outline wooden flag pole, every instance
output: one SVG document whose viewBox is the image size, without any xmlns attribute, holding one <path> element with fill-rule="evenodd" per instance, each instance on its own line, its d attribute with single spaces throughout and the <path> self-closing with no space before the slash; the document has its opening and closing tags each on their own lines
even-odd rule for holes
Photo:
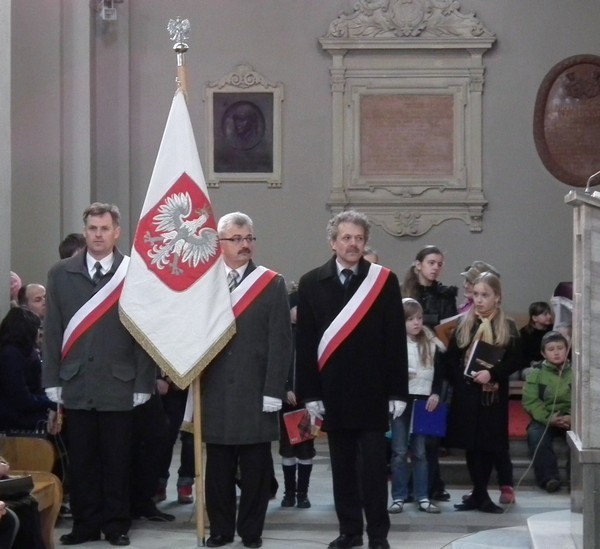
<svg viewBox="0 0 600 549">
<path fill-rule="evenodd" d="M 191 388 L 193 400 L 193 428 L 195 475 L 195 484 L 197 547 L 205 547 L 204 479 L 201 416 L 200 375 L 192 381 Z M 178 18 L 174 20 L 170 20 L 167 27 L 174 44 L 173 48 L 177 55 L 177 75 L 176 80 L 178 89 L 182 91 L 187 103 L 187 76 L 184 55 L 189 48 L 186 42 L 189 35 L 190 25 L 189 20 Z"/>
</svg>

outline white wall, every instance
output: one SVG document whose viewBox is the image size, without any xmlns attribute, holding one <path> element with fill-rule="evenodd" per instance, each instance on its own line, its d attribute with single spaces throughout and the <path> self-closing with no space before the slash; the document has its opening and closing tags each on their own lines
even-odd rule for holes
<svg viewBox="0 0 600 549">
<path fill-rule="evenodd" d="M 201 156 L 205 162 L 205 120 L 203 94 L 206 83 L 220 78 L 241 63 L 248 63 L 272 81 L 282 81 L 286 89 L 283 107 L 283 188 L 270 190 L 263 184 L 225 184 L 209 191 L 217 216 L 239 208 L 254 217 L 257 233 L 257 260 L 283 273 L 290 280 L 297 280 L 302 273 L 326 260 L 329 254 L 324 234 L 329 214 L 326 205 L 331 179 L 331 97 L 329 87 L 329 59 L 317 42 L 340 11 L 351 10 L 356 0 L 151 0 L 128 0 L 118 8 L 123 17 L 114 24 L 126 26 L 106 51 L 96 53 L 93 62 L 112 56 L 122 78 L 124 58 L 128 58 L 129 82 L 117 82 L 116 112 L 130 117 L 97 124 L 95 151 L 115 150 L 115 127 L 119 128 L 120 147 L 127 136 L 130 150 L 115 155 L 116 171 L 123 178 L 123 164 L 129 162 L 130 183 L 92 174 L 92 186 L 103 200 L 125 201 L 125 219 L 133 228 L 144 197 L 175 86 L 175 58 L 166 28 L 169 18 L 188 17 L 192 25 L 187 64 L 191 115 Z M 545 170 L 536 152 L 533 140 L 533 110 L 538 87 L 551 66 L 572 55 L 596 52 L 600 13 L 596 0 L 579 0 L 576 4 L 559 0 L 486 0 L 462 0 L 463 11 L 473 10 L 498 38 L 494 48 L 483 57 L 487 68 L 483 104 L 483 184 L 489 203 L 484 215 L 483 233 L 472 233 L 459 221 L 446 222 L 418 238 L 394 238 L 375 227 L 371 243 L 379 250 L 382 262 L 395 270 L 401 278 L 418 250 L 426 244 L 436 244 L 448 252 L 443 282 L 461 284 L 459 272 L 474 259 L 486 259 L 503 273 L 506 310 L 523 312 L 531 301 L 548 299 L 559 280 L 571 280 L 571 209 L 562 203 L 569 189 Z M 31 0 L 13 4 L 13 37 L 35 38 L 25 62 L 31 69 L 26 78 L 13 75 L 14 120 L 21 128 L 13 137 L 13 266 L 27 280 L 44 278 L 61 236 L 60 190 L 56 177 L 59 159 L 60 127 L 50 112 L 34 117 L 32 107 L 57 104 L 59 27 L 50 7 L 33 9 Z M 44 38 L 30 37 L 31 28 L 41 27 L 43 18 Z M 32 213 L 41 221 L 42 229 L 31 226 Z M 13 63 L 17 63 L 22 53 L 13 51 Z M 128 87 L 129 105 L 122 95 Z M 103 174 L 111 173 L 106 163 Z"/>
</svg>

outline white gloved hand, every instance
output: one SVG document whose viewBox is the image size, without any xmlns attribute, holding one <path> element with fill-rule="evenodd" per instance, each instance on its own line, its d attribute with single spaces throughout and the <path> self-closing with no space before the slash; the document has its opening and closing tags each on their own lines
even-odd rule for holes
<svg viewBox="0 0 600 549">
<path fill-rule="evenodd" d="M 275 412 L 279 411 L 282 407 L 282 400 L 274 397 L 263 396 L 263 412 Z"/>
<path fill-rule="evenodd" d="M 317 401 L 312 401 L 305 403 L 305 407 L 311 416 L 311 420 L 314 425 L 314 419 L 317 418 L 322 420 L 325 413 L 325 408 L 322 400 Z"/>
<path fill-rule="evenodd" d="M 133 393 L 133 406 L 136 407 L 145 403 L 151 398 L 151 394 L 149 393 Z"/>
<path fill-rule="evenodd" d="M 405 410 L 407 405 L 405 402 L 398 400 L 389 400 L 389 413 L 392 414 L 392 419 L 395 419 L 401 416 Z"/>
<path fill-rule="evenodd" d="M 62 387 L 51 387 L 45 389 L 45 392 L 48 399 L 58 404 L 62 404 Z"/>
</svg>

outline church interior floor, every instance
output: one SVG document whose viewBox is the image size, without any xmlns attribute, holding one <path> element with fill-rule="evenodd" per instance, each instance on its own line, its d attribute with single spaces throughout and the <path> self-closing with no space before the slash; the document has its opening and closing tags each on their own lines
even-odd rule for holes
<svg viewBox="0 0 600 549">
<path fill-rule="evenodd" d="M 391 515 L 391 528 L 388 539 L 392 548 L 421 549 L 468 549 L 478 547 L 532 548 L 527 527 L 527 518 L 544 512 L 568 510 L 570 505 L 569 495 L 564 488 L 556 494 L 549 494 L 532 486 L 517 489 L 516 504 L 505 507 L 505 513 L 499 515 L 487 514 L 478 511 L 456 512 L 453 507 L 468 490 L 468 486 L 449 486 L 451 501 L 438 504 L 442 514 L 435 515 L 419 512 L 415 504 L 406 504 L 402 514 Z M 283 491 L 283 482 L 277 445 L 273 443 L 273 455 L 276 473 L 280 486 L 277 497 L 270 502 L 263 533 L 263 548 L 268 549 L 315 549 L 327 546 L 338 534 L 338 526 L 332 499 L 331 475 L 326 439 L 320 438 L 317 442 L 317 455 L 315 459 L 309 492 L 312 507 L 308 509 L 282 508 L 280 504 Z M 175 486 L 180 448 L 176 446 L 166 500 L 158 505 L 160 510 L 176 515 L 176 522 L 163 522 L 135 521 L 129 533 L 132 548 L 147 549 L 172 549 L 202 547 L 196 531 L 196 505 L 178 505 Z M 59 536 L 70 531 L 73 522 L 68 519 L 59 519 L 55 532 L 56 547 L 60 547 Z M 78 545 L 84 549 L 110 546 L 105 540 Z M 234 542 L 226 546 L 234 549 L 243 548 L 241 540 L 237 535 Z M 495 487 L 490 493 L 493 499 L 497 500 L 499 492 Z M 368 547 L 366 534 L 363 547 Z M 211 533 L 207 527 L 205 537 Z"/>
</svg>

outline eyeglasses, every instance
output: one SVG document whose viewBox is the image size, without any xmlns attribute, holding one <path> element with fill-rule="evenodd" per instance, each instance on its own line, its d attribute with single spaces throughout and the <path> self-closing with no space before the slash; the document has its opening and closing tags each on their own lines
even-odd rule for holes
<svg viewBox="0 0 600 549">
<path fill-rule="evenodd" d="M 226 238 L 219 238 L 219 241 L 229 241 L 239 245 L 242 241 L 244 241 L 248 244 L 250 244 L 255 241 L 256 241 L 256 237 L 252 236 L 248 236 L 244 237 L 237 235 L 237 236 Z"/>
</svg>

